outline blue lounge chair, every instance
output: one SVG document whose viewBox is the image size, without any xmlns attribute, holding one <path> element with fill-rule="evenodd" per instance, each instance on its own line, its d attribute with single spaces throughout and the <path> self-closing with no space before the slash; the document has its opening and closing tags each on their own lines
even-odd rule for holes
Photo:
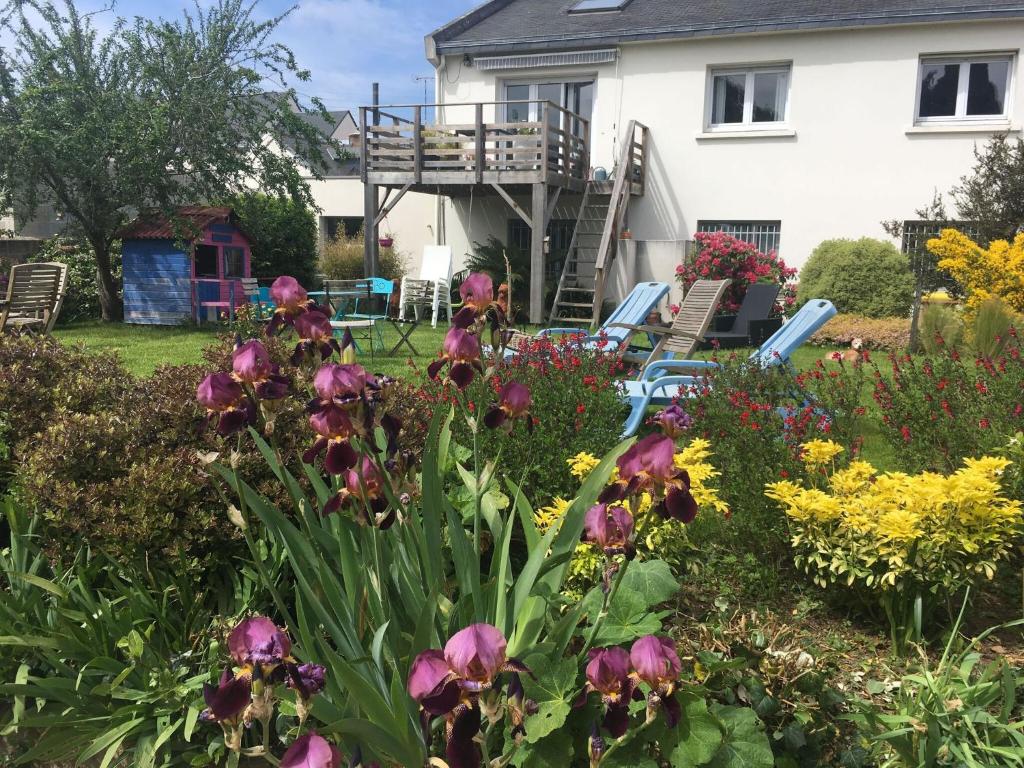
<svg viewBox="0 0 1024 768">
<path fill-rule="evenodd" d="M 675 399 L 689 396 L 691 387 L 700 380 L 697 375 L 665 375 L 681 371 L 705 371 L 720 365 L 713 361 L 691 360 L 660 360 L 650 363 L 641 373 L 637 380 L 625 382 L 624 398 L 628 400 L 632 409 L 624 429 L 624 438 L 634 435 L 642 424 L 648 407 L 668 405 Z M 832 303 L 825 300 L 815 299 L 808 302 L 786 323 L 760 347 L 751 354 L 749 361 L 760 368 L 789 364 L 791 354 L 838 312 Z"/>
<path fill-rule="evenodd" d="M 578 327 L 547 328 L 537 332 L 536 339 L 557 335 L 575 335 L 584 334 L 580 341 L 584 348 L 593 349 L 598 348 L 602 340 L 606 341 L 603 348 L 611 351 L 627 342 L 636 331 L 628 326 L 639 326 L 645 324 L 648 315 L 670 291 L 669 284 L 658 282 L 647 282 L 636 285 L 604 323 L 597 334 L 587 335 L 585 331 Z M 505 357 L 515 354 L 516 350 L 508 349 Z"/>
</svg>

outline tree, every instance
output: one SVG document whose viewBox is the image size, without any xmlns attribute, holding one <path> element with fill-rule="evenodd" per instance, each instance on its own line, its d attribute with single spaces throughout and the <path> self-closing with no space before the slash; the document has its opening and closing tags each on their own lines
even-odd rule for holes
<svg viewBox="0 0 1024 768">
<path fill-rule="evenodd" d="M 309 190 L 296 164 L 301 163 L 317 178 L 322 178 L 324 137 L 300 115 L 305 112 L 327 113 L 317 99 L 308 108 L 299 102 L 288 80 L 309 80 L 309 73 L 299 68 L 291 51 L 271 37 L 288 12 L 262 22 L 253 16 L 257 0 L 217 0 L 207 9 L 197 6 L 179 21 L 117 19 L 110 33 L 101 37 L 88 14 L 80 14 L 69 0 L 10 0 L 0 14 L 0 24 L 16 41 L 11 49 L 0 51 L 0 210 L 14 207 L 29 218 L 40 203 L 51 201 L 78 225 L 95 253 L 99 296 L 104 320 L 120 319 L 122 308 L 112 267 L 111 248 L 125 224 L 138 213 L 161 213 L 175 221 L 185 240 L 187 223 L 173 218 L 178 205 L 217 200 L 253 187 L 310 204 Z M 267 94 L 267 82 L 282 91 Z"/>
<path fill-rule="evenodd" d="M 247 193 L 228 198 L 225 204 L 230 205 L 238 215 L 243 229 L 252 241 L 252 273 L 259 278 L 270 278 L 285 274 L 293 275 L 302 285 L 310 285 L 315 277 L 317 254 L 317 228 L 313 212 L 303 201 L 257 193 Z"/>
<path fill-rule="evenodd" d="M 976 223 L 980 235 L 986 241 L 1005 240 L 1012 241 L 1019 227 L 1024 226 L 1024 139 L 1011 140 L 1004 134 L 993 137 L 982 149 L 974 148 L 976 163 L 970 175 L 964 176 L 951 193 L 961 219 Z"/>
</svg>

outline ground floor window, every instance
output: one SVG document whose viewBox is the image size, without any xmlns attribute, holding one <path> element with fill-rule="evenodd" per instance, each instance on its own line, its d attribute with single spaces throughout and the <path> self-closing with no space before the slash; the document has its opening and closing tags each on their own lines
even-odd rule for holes
<svg viewBox="0 0 1024 768">
<path fill-rule="evenodd" d="M 330 241 L 336 239 L 340 234 L 347 238 L 351 238 L 357 236 L 362 230 L 364 221 L 363 217 L 347 217 L 325 216 L 321 218 L 321 231 L 326 241 Z"/>
<path fill-rule="evenodd" d="M 761 251 L 765 253 L 773 251 L 778 252 L 781 238 L 781 221 L 766 221 L 700 220 L 697 227 L 697 232 L 723 232 L 746 242 L 752 243 Z"/>
</svg>

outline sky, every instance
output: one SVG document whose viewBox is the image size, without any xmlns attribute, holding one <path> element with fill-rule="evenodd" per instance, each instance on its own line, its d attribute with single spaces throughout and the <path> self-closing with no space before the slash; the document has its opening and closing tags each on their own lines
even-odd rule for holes
<svg viewBox="0 0 1024 768">
<path fill-rule="evenodd" d="M 297 6 L 279 27 L 276 39 L 292 48 L 300 66 L 311 71 L 312 80 L 295 86 L 303 95 L 321 97 L 328 109 L 348 109 L 371 103 L 371 82 L 380 82 L 382 103 L 418 103 L 424 101 L 424 83 L 415 77 L 433 77 L 433 68 L 424 55 L 423 36 L 479 4 L 478 0 L 259 0 L 256 7 L 258 15 L 270 17 Z M 178 16 L 184 8 L 193 8 L 192 0 L 117 0 L 113 12 L 99 13 L 92 18 L 99 29 L 109 28 L 117 14 L 129 18 L 140 16 L 172 18 Z M 94 11 L 110 6 L 110 0 L 74 0 L 80 12 Z M 433 102 L 433 81 L 427 84 L 427 100 Z M 201 5 L 209 5 L 211 0 L 201 0 Z"/>
</svg>

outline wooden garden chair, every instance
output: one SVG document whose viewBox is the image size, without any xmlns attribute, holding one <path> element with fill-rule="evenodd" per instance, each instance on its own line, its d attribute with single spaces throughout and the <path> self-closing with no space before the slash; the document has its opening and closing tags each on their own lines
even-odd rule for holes
<svg viewBox="0 0 1024 768">
<path fill-rule="evenodd" d="M 656 360 L 678 357 L 684 359 L 692 355 L 705 336 L 725 292 L 731 281 L 726 279 L 716 281 L 698 280 L 691 286 L 670 326 L 635 325 L 619 323 L 612 327 L 626 328 L 636 333 L 646 333 L 652 340 L 653 348 L 649 353 L 637 350 L 628 350 L 624 355 L 625 360 L 645 366 Z"/>
<path fill-rule="evenodd" d="M 68 268 L 66 264 L 53 262 L 14 265 L 11 269 L 5 298 L 0 300 L 0 333 L 12 329 L 20 329 L 47 334 L 51 332 L 61 309 L 68 282 Z"/>
</svg>

